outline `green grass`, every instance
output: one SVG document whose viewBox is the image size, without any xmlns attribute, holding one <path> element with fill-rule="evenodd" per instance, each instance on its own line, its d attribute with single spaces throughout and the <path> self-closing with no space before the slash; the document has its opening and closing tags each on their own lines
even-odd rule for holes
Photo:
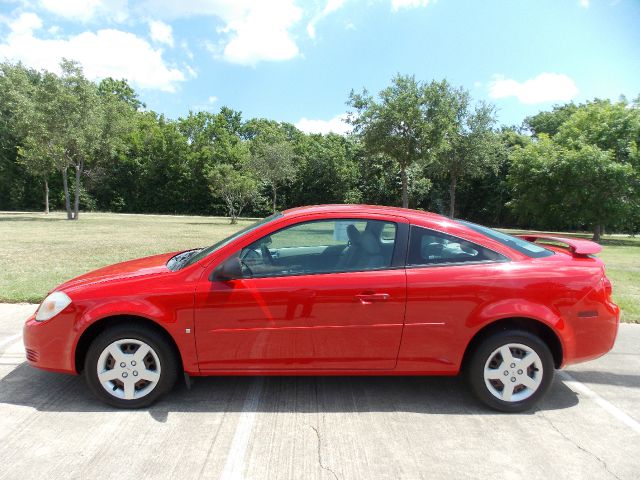
<svg viewBox="0 0 640 480">
<path fill-rule="evenodd" d="M 230 225 L 228 218 L 191 216 L 179 217 L 156 215 L 132 215 L 93 213 L 81 214 L 79 221 L 68 221 L 63 213 L 39 214 L 26 214 L 0 213 L 0 302 L 40 302 L 49 290 L 64 281 L 91 270 L 107 265 L 127 260 L 155 254 L 211 245 L 255 220 L 240 220 L 237 225 Z"/>
<path fill-rule="evenodd" d="M 47 215 L 31 213 L 0 213 L 0 302 L 39 302 L 49 290 L 66 280 L 101 266 L 148 255 L 209 245 L 249 224 L 253 220 L 240 220 L 237 225 L 229 225 L 229 219 L 218 217 L 107 214 L 103 213 L 84 213 L 78 222 L 67 221 L 61 212 Z M 621 235 L 604 236 L 602 256 L 607 266 L 607 273 L 614 286 L 614 298 L 623 311 L 623 321 L 640 323 L 640 239 Z M 589 234 L 563 234 L 587 238 Z"/>
</svg>

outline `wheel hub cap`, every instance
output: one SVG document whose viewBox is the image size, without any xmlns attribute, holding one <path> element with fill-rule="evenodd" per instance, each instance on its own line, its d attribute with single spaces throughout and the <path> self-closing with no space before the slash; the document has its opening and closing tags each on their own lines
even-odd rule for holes
<svg viewBox="0 0 640 480">
<path fill-rule="evenodd" d="M 114 397 L 126 400 L 132 400 L 141 398 L 149 394 L 156 386 L 160 380 L 161 368 L 159 357 L 149 345 L 139 339 L 122 339 L 112 343 L 103 350 L 97 362 L 97 372 L 99 381 L 104 389 Z"/>
<path fill-rule="evenodd" d="M 543 373 L 542 361 L 538 355 L 532 348 L 522 344 L 512 343 L 499 347 L 490 354 L 484 368 L 484 376 L 485 384 L 492 395 L 502 401 L 515 402 L 525 400 L 535 393 L 541 384 Z"/>
</svg>

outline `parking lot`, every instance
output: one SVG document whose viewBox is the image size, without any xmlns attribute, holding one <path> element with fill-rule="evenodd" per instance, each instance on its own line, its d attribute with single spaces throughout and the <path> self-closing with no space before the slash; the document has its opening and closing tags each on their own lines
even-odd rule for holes
<svg viewBox="0 0 640 480">
<path fill-rule="evenodd" d="M 21 338 L 22 321 L 35 309 L 33 305 L 0 305 L 0 479 L 46 478 L 114 478 L 333 479 L 452 478 L 637 479 L 640 475 L 640 325 L 622 324 L 614 350 L 602 359 L 572 367 L 558 375 L 548 395 L 535 411 L 516 415 L 499 414 L 485 409 L 471 397 L 462 381 L 456 378 L 414 377 L 225 377 L 196 379 L 191 391 L 180 383 L 170 395 L 148 410 L 118 411 L 95 401 L 80 377 L 41 372 L 26 365 Z"/>
</svg>

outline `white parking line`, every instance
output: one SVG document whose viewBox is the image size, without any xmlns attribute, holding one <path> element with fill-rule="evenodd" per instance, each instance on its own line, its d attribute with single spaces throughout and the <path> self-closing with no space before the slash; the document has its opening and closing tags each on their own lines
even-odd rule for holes
<svg viewBox="0 0 640 480">
<path fill-rule="evenodd" d="M 23 334 L 19 333 L 6 338 L 1 341 L 0 342 L 0 347 L 2 347 L 9 344 L 22 337 L 22 335 Z"/>
<path fill-rule="evenodd" d="M 585 385 L 578 381 L 565 371 L 559 371 L 558 373 L 568 387 L 576 393 L 582 394 L 594 400 L 598 405 L 631 429 L 640 435 L 640 423 L 620 409 L 609 402 Z"/>
<path fill-rule="evenodd" d="M 263 387 L 263 377 L 255 377 L 247 393 L 241 414 L 230 446 L 229 451 L 225 465 L 220 476 L 220 480 L 242 480 L 243 478 L 246 450 L 248 445 Z"/>
</svg>

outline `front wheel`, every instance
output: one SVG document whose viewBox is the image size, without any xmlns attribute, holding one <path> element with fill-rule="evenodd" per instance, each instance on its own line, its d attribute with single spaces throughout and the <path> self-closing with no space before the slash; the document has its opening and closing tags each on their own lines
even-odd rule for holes
<svg viewBox="0 0 640 480">
<path fill-rule="evenodd" d="M 84 373 L 89 387 L 96 396 L 106 403 L 121 408 L 139 408 L 148 406 L 173 387 L 177 377 L 177 360 L 173 349 L 163 337 L 153 330 L 135 325 L 128 326 L 122 325 L 107 330 L 101 334 L 92 342 L 86 355 Z"/>
<path fill-rule="evenodd" d="M 506 331 L 495 334 L 482 341 L 471 357 L 467 373 L 472 392 L 484 403 L 495 410 L 507 412 L 520 412 L 530 408 L 542 398 L 552 383 L 554 372 L 554 364 L 552 355 L 547 346 L 540 338 L 528 332 L 527 331 Z"/>
</svg>

